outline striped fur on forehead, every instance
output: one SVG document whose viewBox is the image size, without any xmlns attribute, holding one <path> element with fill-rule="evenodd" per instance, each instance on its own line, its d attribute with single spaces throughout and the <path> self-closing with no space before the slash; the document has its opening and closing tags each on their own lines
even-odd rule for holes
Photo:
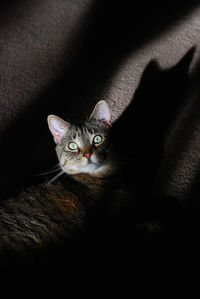
<svg viewBox="0 0 200 299">
<path fill-rule="evenodd" d="M 75 125 L 71 125 L 69 129 L 69 131 L 66 137 L 65 136 L 65 141 L 68 140 L 75 140 L 78 138 L 82 138 L 87 137 L 93 135 L 97 133 L 101 133 L 102 134 L 107 135 L 108 130 L 108 126 L 103 123 L 93 120 L 94 121 L 86 121 L 79 126 Z"/>
<path fill-rule="evenodd" d="M 95 120 L 91 120 L 93 121 L 84 122 L 83 126 L 82 127 L 85 131 L 86 132 L 89 134 L 94 135 L 100 133 L 98 134 L 102 134 L 106 137 L 108 134 L 110 130 L 109 131 L 109 126 L 108 126 L 103 122 L 102 122 Z"/>
<path fill-rule="evenodd" d="M 69 141 L 71 140 L 75 140 L 73 141 L 80 139 L 86 139 L 92 135 L 95 134 L 95 130 L 86 126 L 83 126 L 85 125 L 79 127 L 74 125 L 73 125 L 70 130 L 68 135 L 66 139 Z"/>
</svg>

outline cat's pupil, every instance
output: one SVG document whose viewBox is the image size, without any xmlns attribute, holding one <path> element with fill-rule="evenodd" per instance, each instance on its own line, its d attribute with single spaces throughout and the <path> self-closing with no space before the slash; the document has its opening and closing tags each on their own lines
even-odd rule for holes
<svg viewBox="0 0 200 299">
<path fill-rule="evenodd" d="M 70 142 L 68 145 L 69 149 L 74 150 L 76 150 L 78 147 L 76 143 L 74 142 Z"/>
<path fill-rule="evenodd" d="M 100 135 L 96 135 L 98 136 L 95 136 L 93 140 L 94 140 L 94 143 L 100 143 L 102 141 L 102 137 Z"/>
</svg>

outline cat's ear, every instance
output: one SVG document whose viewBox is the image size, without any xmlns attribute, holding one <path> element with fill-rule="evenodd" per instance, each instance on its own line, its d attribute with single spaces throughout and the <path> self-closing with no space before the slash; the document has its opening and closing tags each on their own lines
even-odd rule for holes
<svg viewBox="0 0 200 299">
<path fill-rule="evenodd" d="M 57 116 L 53 115 L 49 115 L 47 119 L 49 128 L 54 138 L 54 140 L 56 144 L 60 142 L 61 138 L 66 134 L 69 128 L 69 123 L 65 122 L 64 120 Z"/>
<path fill-rule="evenodd" d="M 110 111 L 108 105 L 105 101 L 101 100 L 103 101 L 100 101 L 96 104 L 94 109 L 92 113 L 89 118 L 89 120 L 96 119 L 94 120 L 99 120 L 104 122 L 108 125 L 110 125 Z"/>
</svg>

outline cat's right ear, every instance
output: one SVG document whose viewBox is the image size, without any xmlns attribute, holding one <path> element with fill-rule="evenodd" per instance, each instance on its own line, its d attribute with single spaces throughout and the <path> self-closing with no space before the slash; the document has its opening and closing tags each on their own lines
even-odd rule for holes
<svg viewBox="0 0 200 299">
<path fill-rule="evenodd" d="M 92 113 L 89 118 L 89 120 L 95 119 L 99 121 L 103 121 L 105 124 L 109 126 L 110 124 L 110 120 L 111 116 L 110 115 L 110 111 L 108 105 L 105 101 L 101 100 L 96 105 Z"/>
<path fill-rule="evenodd" d="M 60 142 L 61 138 L 66 134 L 69 128 L 69 123 L 65 122 L 64 120 L 57 116 L 53 115 L 49 115 L 47 119 L 49 128 L 54 138 L 54 140 L 56 144 Z"/>
</svg>

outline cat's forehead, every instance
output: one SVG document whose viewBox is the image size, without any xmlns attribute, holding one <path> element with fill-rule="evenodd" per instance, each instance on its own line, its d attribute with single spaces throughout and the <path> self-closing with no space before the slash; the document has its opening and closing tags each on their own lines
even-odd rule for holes
<svg viewBox="0 0 200 299">
<path fill-rule="evenodd" d="M 90 135 L 94 135 L 96 133 L 105 133 L 106 131 L 106 127 L 101 124 L 100 124 L 93 122 L 85 122 L 79 126 L 73 125 L 71 125 L 69 132 L 69 137 L 74 139 L 80 137 L 82 137 Z"/>
<path fill-rule="evenodd" d="M 95 130 L 94 127 L 84 124 L 83 124 L 79 126 L 75 125 L 71 125 L 69 132 L 69 136 L 71 137 L 74 136 L 79 137 L 86 134 L 93 134 Z"/>
</svg>

